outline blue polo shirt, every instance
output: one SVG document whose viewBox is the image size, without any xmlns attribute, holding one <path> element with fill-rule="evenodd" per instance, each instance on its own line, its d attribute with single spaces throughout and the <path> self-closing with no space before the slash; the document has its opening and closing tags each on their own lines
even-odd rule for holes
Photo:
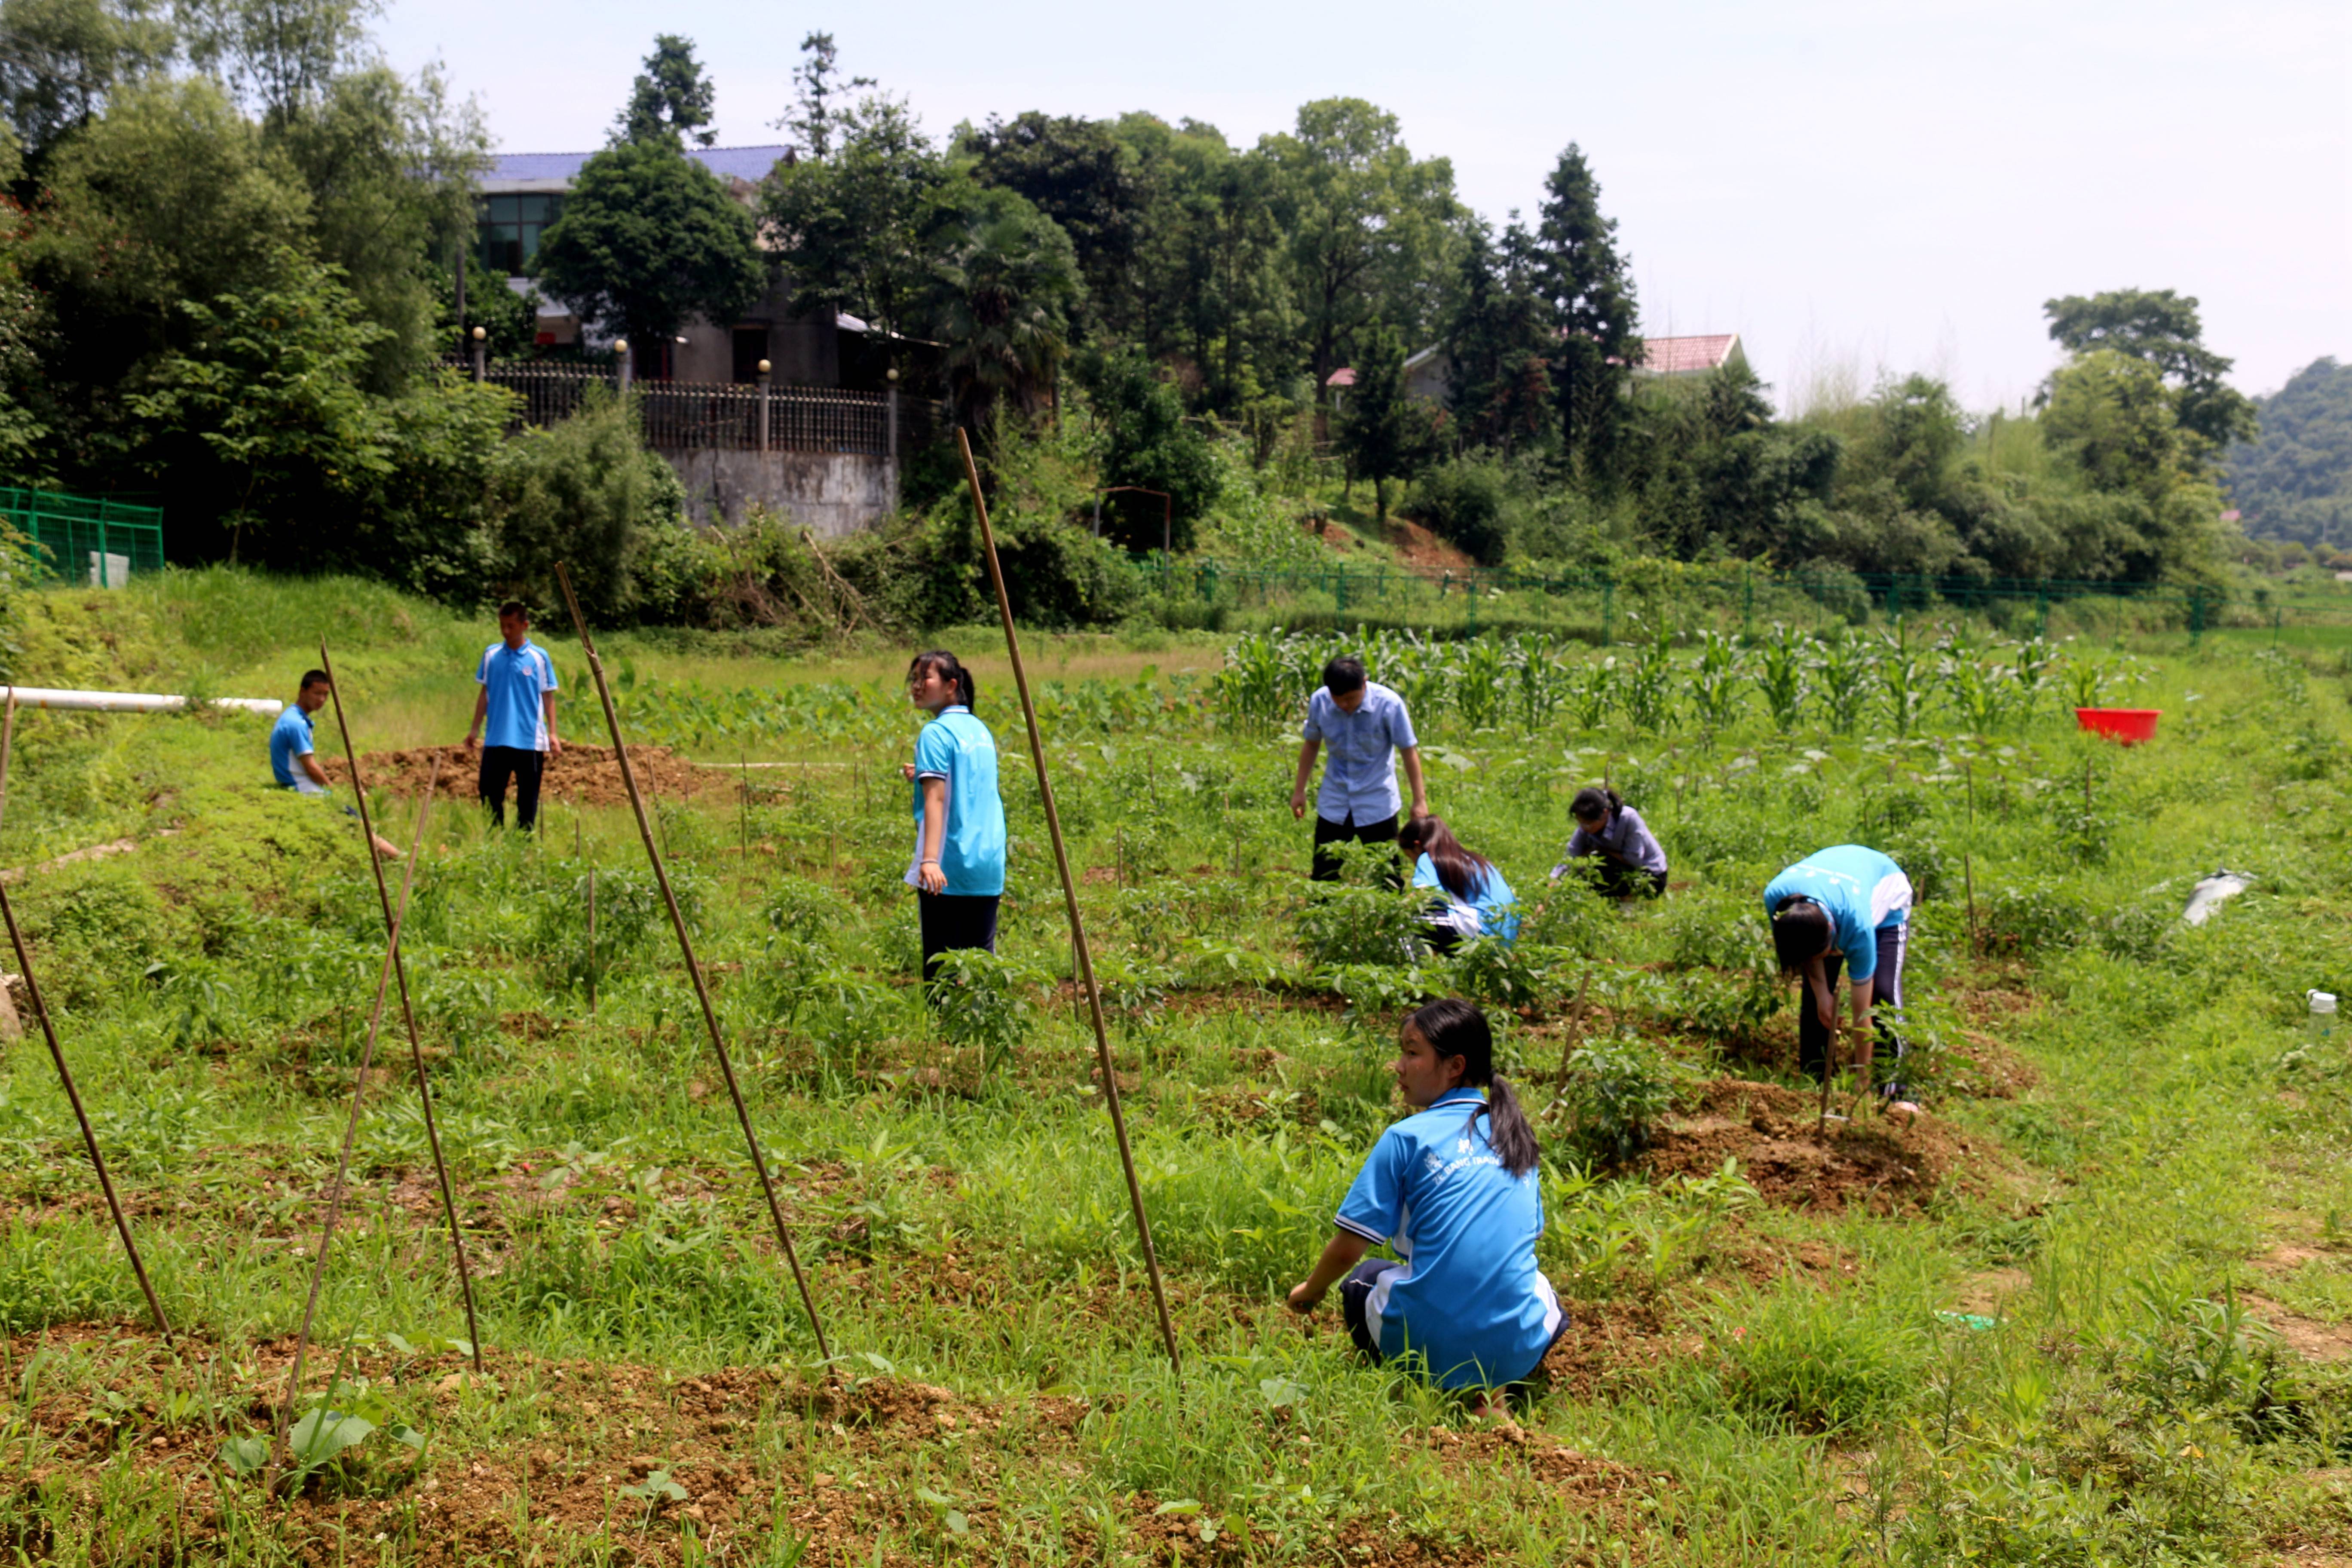
<svg viewBox="0 0 2352 1568">
<path fill-rule="evenodd" d="M 1402 803 L 1395 777 L 1393 750 L 1419 745 L 1405 703 L 1396 692 L 1380 683 L 1367 681 L 1362 702 L 1352 715 L 1340 709 L 1327 688 L 1318 688 L 1311 697 L 1301 739 L 1323 742 L 1327 761 L 1317 799 L 1317 813 L 1324 821 L 1368 826 L 1399 815 Z"/>
<path fill-rule="evenodd" d="M 940 851 L 940 868 L 946 879 L 944 893 L 956 896 L 998 896 L 1003 892 L 1007 830 L 998 786 L 998 757 L 992 731 L 963 705 L 950 705 L 922 727 L 916 746 L 912 809 L 916 826 L 915 865 L 910 866 L 906 880 L 914 885 L 921 855 L 923 817 L 922 780 L 938 777 L 947 782 L 947 821 Z"/>
<path fill-rule="evenodd" d="M 1859 845 L 1842 845 L 1818 851 L 1783 871 L 1768 884 L 1762 898 L 1768 919 L 1792 897 L 1804 896 L 1819 903 L 1829 915 L 1833 929 L 1832 944 L 1843 954 L 1848 980 L 1858 983 L 1874 978 L 1877 959 L 1875 931 L 1906 924 L 1914 892 L 1903 870 L 1885 854 Z"/>
<path fill-rule="evenodd" d="M 488 694 L 483 744 L 543 752 L 550 748 L 542 695 L 561 689 L 548 653 L 527 638 L 520 648 L 509 648 L 502 639 L 489 646 L 478 667 L 477 679 Z"/>
<path fill-rule="evenodd" d="M 1385 1131 L 1360 1173 L 1336 1216 L 1339 1227 L 1392 1248 L 1407 1267 L 1384 1276 L 1367 1300 L 1367 1322 L 1388 1359 L 1413 1352 L 1426 1355 L 1432 1378 L 1441 1387 L 1494 1386 L 1521 1379 L 1534 1370 L 1559 1328 L 1562 1314 L 1556 1295 L 1536 1264 L 1536 1246 L 1544 1226 L 1537 1167 L 1517 1177 L 1506 1170 L 1488 1140 L 1486 1119 L 1471 1115 L 1485 1101 L 1482 1089 L 1464 1087 Z"/>
<path fill-rule="evenodd" d="M 310 782 L 307 773 L 299 771 L 299 758 L 313 753 L 313 727 L 309 715 L 303 712 L 299 703 L 289 703 L 283 709 L 275 722 L 268 737 L 269 756 L 274 781 L 281 787 L 291 789 Z"/>
<path fill-rule="evenodd" d="M 1474 889 L 1475 897 L 1465 901 L 1444 888 L 1433 858 L 1425 852 L 1417 859 L 1412 886 L 1440 890 L 1450 907 L 1442 920 L 1465 939 L 1484 936 L 1508 942 L 1515 939 L 1519 921 L 1514 892 L 1497 868 L 1490 867 Z"/>
</svg>

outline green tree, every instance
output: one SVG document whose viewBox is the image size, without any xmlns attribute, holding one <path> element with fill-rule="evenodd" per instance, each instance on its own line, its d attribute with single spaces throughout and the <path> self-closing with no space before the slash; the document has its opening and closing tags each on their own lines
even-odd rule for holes
<svg viewBox="0 0 2352 1568">
<path fill-rule="evenodd" d="M 2326 356 L 2299 370 L 2278 392 L 2260 400 L 2260 436 L 2231 450 L 2228 473 L 2231 500 L 2243 513 L 2247 532 L 2263 538 L 2295 540 L 2310 545 L 2352 546 L 2352 367 Z"/>
<path fill-rule="evenodd" d="M 161 70 L 172 56 L 175 39 L 159 7 L 136 0 L 6 0 L 0 4 L 0 105 L 33 167 L 63 138 L 90 123 L 121 85 L 144 79 Z"/>
<path fill-rule="evenodd" d="M 702 148 L 713 145 L 717 133 L 709 129 L 715 107 L 715 88 L 696 58 L 692 40 L 677 34 L 659 34 L 633 83 L 630 99 L 616 117 L 614 141 L 634 143 L 663 142 L 679 149 L 689 140 Z"/>
<path fill-rule="evenodd" d="M 666 138 L 609 146 L 583 164 L 558 220 L 547 229 L 537 258 L 539 275 L 551 296 L 566 301 L 600 328 L 646 345 L 666 340 L 694 317 L 726 322 L 748 311 L 765 290 L 765 273 L 750 210 L 733 198 L 714 174 Z"/>
<path fill-rule="evenodd" d="M 2180 429 L 2174 399 L 2157 365 L 2117 350 L 2092 349 L 2053 375 L 2040 425 L 2046 443 L 2073 461 L 2093 490 L 2109 502 L 2107 529 L 2117 535 L 2109 547 L 2117 574 L 2139 581 L 2209 581 L 2217 575 L 2228 540 L 2217 489 L 2203 477 L 2202 438 Z"/>
<path fill-rule="evenodd" d="M 382 10 L 381 0 L 203 0 L 180 6 L 181 42 L 192 64 L 221 82 L 268 125 L 281 125 L 324 99 L 336 79 L 378 64 L 366 25 Z"/>
<path fill-rule="evenodd" d="M 2171 291 L 2132 289 L 2049 300 L 2043 307 L 2051 338 L 2076 357 L 2099 350 L 2111 350 L 2145 362 L 2158 370 L 2170 392 L 2178 427 L 2202 442 L 2199 456 L 2216 455 L 2234 442 L 2251 439 L 2257 431 L 2254 403 L 2223 381 L 2233 363 L 2203 346 L 2198 300 Z"/>
<path fill-rule="evenodd" d="M 295 169 L 212 81 L 154 79 L 119 89 L 106 113 L 58 148 L 48 162 L 48 201 L 38 212 L 26 245 L 26 276 L 52 300 L 62 338 L 55 365 L 64 393 L 86 416 L 103 418 L 96 405 L 144 358 L 189 339 L 194 322 L 179 306 L 262 286 L 278 278 L 284 258 L 300 254 L 310 239 L 310 202 Z"/>
<path fill-rule="evenodd" d="M 1533 238 L 1515 217 L 1497 244 L 1483 219 L 1471 226 L 1462 260 L 1462 287 L 1445 341 L 1451 366 L 1450 406 L 1465 442 L 1507 450 L 1538 442 L 1555 425 L 1553 391 L 1548 360 L 1555 346 L 1547 327 L 1548 309 L 1534 290 Z"/>
<path fill-rule="evenodd" d="M 793 108 L 772 125 L 793 133 L 801 149 L 811 158 L 821 160 L 830 156 L 835 137 L 843 128 L 844 111 L 835 106 L 835 100 L 845 93 L 877 86 L 876 79 L 856 75 L 841 81 L 835 38 L 827 32 L 813 31 L 805 35 L 801 45 L 803 58 L 793 72 L 797 93 Z"/>
<path fill-rule="evenodd" d="M 1533 255 L 1534 285 L 1548 309 L 1554 343 L 1550 366 L 1565 454 L 1589 479 L 1605 486 L 1613 482 L 1628 415 L 1625 387 L 1643 354 L 1630 262 L 1616 247 L 1616 221 L 1601 214 L 1600 187 L 1578 145 L 1571 142 L 1547 180 Z"/>
<path fill-rule="evenodd" d="M 1406 394 L 1402 341 L 1393 329 L 1379 324 L 1366 333 L 1339 428 L 1339 442 L 1356 476 L 1370 479 L 1374 488 L 1377 517 L 1384 525 L 1387 520 L 1385 486 L 1388 479 L 1412 477 L 1439 451 L 1440 443 L 1428 409 Z"/>
<path fill-rule="evenodd" d="M 933 285 L 932 232 L 948 177 L 945 164 L 903 102 L 875 94 L 838 117 L 839 144 L 830 157 L 781 163 L 771 173 L 763 191 L 762 211 L 800 302 L 855 312 L 888 334 L 905 333 L 919 324 Z"/>
<path fill-rule="evenodd" d="M 1377 316 L 1418 337 L 1439 327 L 1444 281 L 1450 277 L 1454 228 L 1463 213 L 1454 196 L 1449 159 L 1415 160 L 1402 141 L 1397 117 L 1357 98 L 1312 101 L 1299 109 L 1293 132 L 1268 137 L 1262 145 L 1278 172 L 1270 193 L 1277 219 L 1289 237 L 1290 266 L 1309 363 L 1322 400 L 1329 374 L 1345 363 L 1360 335 Z"/>
<path fill-rule="evenodd" d="M 1093 414 L 1102 428 L 1103 446 L 1097 478 L 1104 487 L 1134 486 L 1168 494 L 1170 526 L 1174 550 L 1190 550 L 1196 521 L 1216 503 L 1220 489 L 1220 467 L 1209 438 L 1185 418 L 1182 399 L 1176 387 L 1161 378 L 1139 349 L 1095 355 L 1083 373 Z M 1150 542 L 1160 542 L 1156 528 Z"/>
<path fill-rule="evenodd" d="M 142 425 L 150 471 L 171 476 L 182 495 L 209 500 L 230 535 L 230 560 L 235 563 L 245 532 L 330 514 L 335 503 L 367 493 L 392 468 L 392 441 L 382 406 L 360 389 L 359 379 L 370 350 L 385 331 L 369 321 L 336 270 L 288 251 L 271 270 L 282 281 L 181 305 L 195 330 L 188 348 L 164 356 L 127 405 Z"/>
<path fill-rule="evenodd" d="M 1297 345 L 1300 320 L 1287 272 L 1286 242 L 1272 200 L 1279 173 L 1270 153 L 1235 152 L 1214 127 L 1189 120 L 1173 127 L 1150 115 L 1129 114 L 1118 122 L 1121 142 L 1131 153 L 1147 203 L 1139 237 L 1132 337 L 1156 360 L 1173 364 L 1209 408 L 1265 426 L 1269 408 L 1288 409 L 1284 391 L 1295 383 L 1310 397 Z"/>
<path fill-rule="evenodd" d="M 975 429 L 1000 405 L 1031 416 L 1050 402 L 1058 367 L 1068 353 L 1068 309 L 1082 297 L 1070 241 L 1052 220 L 1009 190 L 982 190 L 947 236 L 947 251 L 938 272 L 941 296 L 938 330 L 948 344 L 944 359 L 959 416 Z"/>
<path fill-rule="evenodd" d="M 1100 332 L 1131 336 L 1137 321 L 1136 268 L 1148 193 L 1138 174 L 1136 155 L 1108 122 L 1027 111 L 1009 121 L 992 117 L 983 129 L 962 128 L 956 151 L 972 161 L 972 177 L 982 184 L 1014 191 L 1055 222 L 1068 237 L 1087 289 L 1088 308 L 1077 324 L 1081 336 Z"/>
<path fill-rule="evenodd" d="M 637 600 L 639 566 L 659 529 L 682 527 L 682 490 L 665 460 L 646 447 L 631 405 L 597 385 L 573 416 L 545 430 L 530 429 L 505 449 L 491 482 L 493 562 L 488 581 L 496 590 L 546 603 L 561 601 L 553 566 L 562 560 L 572 576 L 585 613 L 606 624 L 624 616 Z"/>
</svg>

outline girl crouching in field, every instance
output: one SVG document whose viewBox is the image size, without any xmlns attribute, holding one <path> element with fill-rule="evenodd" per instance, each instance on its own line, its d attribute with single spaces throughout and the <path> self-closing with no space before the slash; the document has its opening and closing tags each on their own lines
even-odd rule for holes
<svg viewBox="0 0 2352 1568">
<path fill-rule="evenodd" d="M 1415 860 L 1412 886 L 1435 891 L 1423 922 L 1423 932 L 1437 953 L 1451 954 L 1462 942 L 1485 936 L 1507 942 L 1517 935 L 1518 917 L 1514 893 L 1499 869 L 1489 859 L 1461 846 L 1443 818 L 1426 816 L 1411 818 L 1398 833 L 1399 850 Z"/>
<path fill-rule="evenodd" d="M 1598 862 L 1594 885 L 1602 895 L 1622 900 L 1663 896 L 1668 881 L 1668 864 L 1664 850 L 1638 812 L 1625 804 L 1613 789 L 1590 786 L 1581 789 L 1571 803 L 1571 815 L 1578 823 L 1567 847 L 1568 860 L 1553 869 L 1552 879 L 1558 880 L 1569 874 L 1572 862 L 1590 858 Z"/>
<path fill-rule="evenodd" d="M 997 754 L 992 732 L 971 712 L 977 690 L 972 677 L 951 653 L 935 650 L 917 655 L 907 672 L 910 700 L 931 716 L 918 737 L 914 761 L 903 765 L 904 775 L 914 784 L 913 813 L 917 830 L 914 858 L 905 880 L 918 890 L 924 982 L 936 980 L 942 954 L 958 949 L 995 949 L 998 909 L 1003 890 L 1007 831 L 998 787 Z"/>
<path fill-rule="evenodd" d="M 1337 1230 L 1310 1275 L 1289 1292 L 1288 1305 L 1307 1313 L 1340 1280 L 1344 1318 L 1355 1344 L 1376 1363 L 1411 1354 L 1424 1358 L 1426 1375 L 1441 1388 L 1479 1392 L 1478 1415 L 1505 1414 L 1504 1391 L 1533 1373 L 1567 1322 L 1558 1299 L 1536 1264 L 1536 1244 L 1543 1227 L 1536 1140 L 1509 1087 L 1493 1069 L 1493 1036 L 1483 1013 L 1464 1000 L 1444 998 L 1418 1009 L 1402 1027 L 1394 1073 L 1405 1099 L 1417 1111 L 1384 1131 L 1338 1211 Z M 1391 1245 L 1399 1261 L 1362 1259 L 1371 1246 Z"/>
</svg>

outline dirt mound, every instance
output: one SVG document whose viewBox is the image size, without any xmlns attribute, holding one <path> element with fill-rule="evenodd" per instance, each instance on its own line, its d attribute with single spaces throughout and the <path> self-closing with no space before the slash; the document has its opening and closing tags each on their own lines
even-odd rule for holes
<svg viewBox="0 0 2352 1568">
<path fill-rule="evenodd" d="M 436 753 L 441 760 L 439 796 L 450 800 L 476 799 L 480 752 L 457 746 L 379 752 L 362 756 L 362 771 L 371 787 L 413 796 L 424 791 Z M 541 803 L 572 802 L 597 805 L 625 805 L 628 797 L 614 752 L 606 747 L 569 744 L 548 759 L 541 784 Z M 663 747 L 631 747 L 630 759 L 640 787 L 652 798 L 674 799 L 731 786 L 731 774 L 695 767 Z M 321 758 L 331 782 L 345 782 L 349 769 L 341 758 Z"/>
<path fill-rule="evenodd" d="M 1651 1175 L 1705 1175 L 1720 1169 L 1726 1158 L 1736 1158 L 1745 1177 L 1771 1203 L 1800 1209 L 1837 1209 L 1859 1202 L 1875 1213 L 1887 1214 L 1923 1206 L 1946 1179 L 1978 1157 L 1968 1140 L 1930 1114 L 1901 1127 L 1865 1109 L 1857 1122 L 1830 1122 L 1826 1137 L 1817 1131 L 1819 1097 L 1773 1084 L 1721 1078 L 1703 1084 L 1686 1112 L 1669 1121 L 1641 1162 Z M 1850 1096 L 1832 1096 L 1832 1112 L 1850 1110 Z"/>
</svg>

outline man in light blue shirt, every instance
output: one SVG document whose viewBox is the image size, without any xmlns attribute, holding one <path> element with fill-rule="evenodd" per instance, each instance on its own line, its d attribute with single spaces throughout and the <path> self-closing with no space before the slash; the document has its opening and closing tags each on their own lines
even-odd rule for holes
<svg viewBox="0 0 2352 1568">
<path fill-rule="evenodd" d="M 562 749 L 556 732 L 555 696 L 559 684 L 551 658 L 529 638 L 529 612 L 520 601 L 509 600 L 499 610 L 501 641 L 487 648 L 478 667 L 478 701 L 465 742 L 469 749 L 481 743 L 478 791 L 496 825 L 503 826 L 505 795 L 510 779 L 516 787 L 516 826 L 526 833 L 534 827 L 546 759 Z"/>
<path fill-rule="evenodd" d="M 1427 816 L 1427 795 L 1417 739 L 1404 702 L 1394 690 L 1368 679 L 1360 658 L 1340 655 L 1326 664 L 1323 685 L 1310 699 L 1291 801 L 1295 818 L 1305 816 L 1307 787 L 1318 750 L 1328 742 L 1330 752 L 1318 795 L 1312 879 L 1337 880 L 1340 862 L 1324 847 L 1334 842 L 1394 843 L 1401 805 L 1391 752 L 1401 755 L 1411 791 L 1412 816 Z"/>
</svg>

